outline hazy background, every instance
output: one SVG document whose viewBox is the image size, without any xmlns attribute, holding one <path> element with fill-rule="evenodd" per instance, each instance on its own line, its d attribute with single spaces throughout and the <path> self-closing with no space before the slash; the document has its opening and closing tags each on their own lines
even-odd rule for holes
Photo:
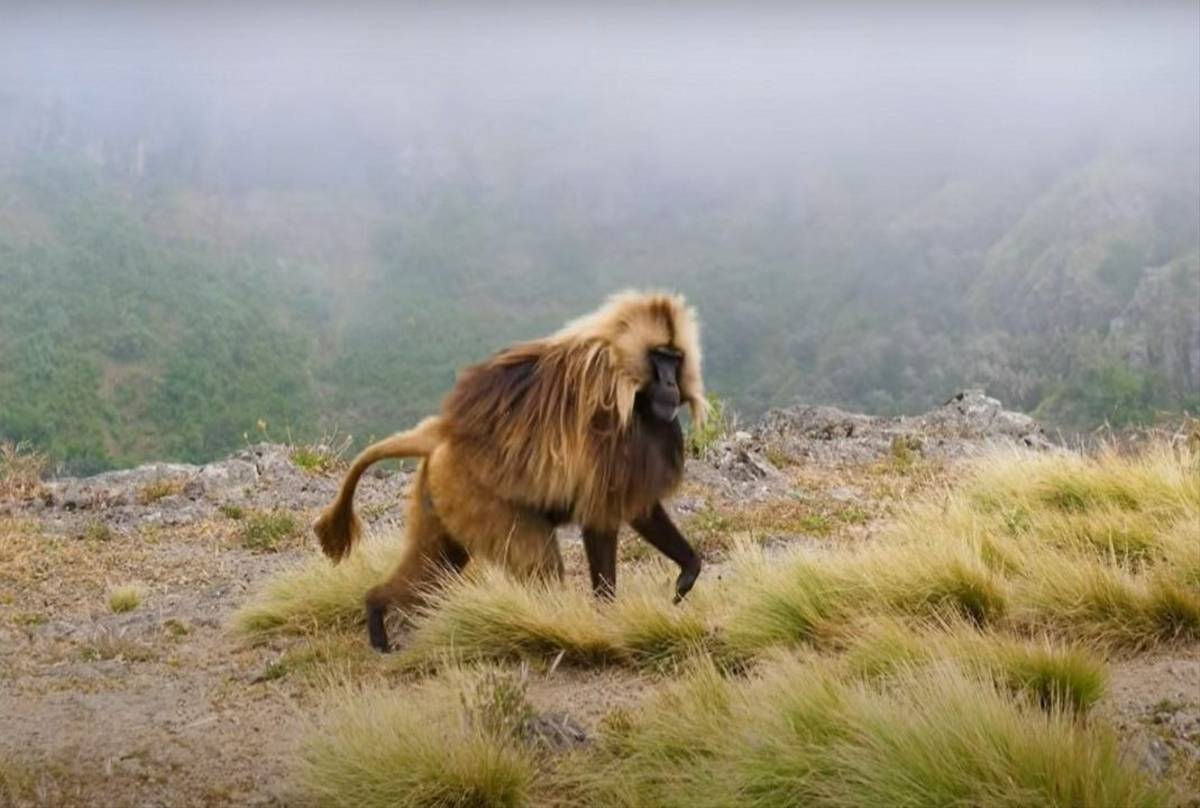
<svg viewBox="0 0 1200 808">
<path fill-rule="evenodd" d="M 405 426 L 437 406 L 459 367 L 514 339 L 540 335 L 624 285 L 660 285 L 684 291 L 702 311 L 708 385 L 746 415 L 802 401 L 884 413 L 919 411 L 972 384 L 1068 430 L 1139 421 L 1200 404 L 1200 15 L 1197 4 L 806 7 L 704 5 L 460 7 L 436 12 L 359 5 L 211 6 L 204 11 L 118 4 L 5 6 L 0 31 L 0 438 L 32 440 L 73 471 L 89 471 L 150 458 L 209 459 L 239 445 L 263 418 L 272 437 L 308 438 L 336 426 L 361 440 Z"/>
</svg>

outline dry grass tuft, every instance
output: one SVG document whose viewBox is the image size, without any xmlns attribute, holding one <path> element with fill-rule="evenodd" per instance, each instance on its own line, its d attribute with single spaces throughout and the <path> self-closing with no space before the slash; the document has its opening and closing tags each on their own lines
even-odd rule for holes
<svg viewBox="0 0 1200 808">
<path fill-rule="evenodd" d="M 415 628 L 405 651 L 406 659 L 416 662 L 449 653 L 464 660 L 504 659 L 525 656 L 545 658 L 563 653 L 568 662 L 593 664 L 616 660 L 619 652 L 589 592 L 548 584 L 523 585 L 495 568 L 483 568 L 431 592 L 425 605 L 417 611 Z"/>
<path fill-rule="evenodd" d="M 1200 459 L 1187 448 L 1158 442 L 1133 455 L 1107 450 L 1091 457 L 1072 453 L 1038 454 L 1008 451 L 976 462 L 962 485 L 942 500 L 921 503 L 903 517 L 888 539 L 916 548 L 958 547 L 974 554 L 1007 584 L 1013 625 L 1022 630 L 1044 631 L 1134 652 L 1162 644 L 1200 640 L 1200 552 L 1195 551 L 1200 526 Z"/>
<path fill-rule="evenodd" d="M 427 603 L 419 611 L 403 657 L 405 666 L 435 662 L 447 653 L 460 660 L 553 659 L 579 665 L 620 664 L 656 667 L 687 656 L 706 644 L 712 630 L 707 618 L 711 611 L 711 598 L 700 595 L 673 606 L 669 588 L 671 578 L 664 567 L 655 565 L 625 577 L 613 603 L 598 602 L 588 591 L 552 584 L 528 585 L 515 581 L 496 568 L 483 568 L 474 574 L 462 576 L 431 592 Z"/>
<path fill-rule="evenodd" d="M 837 662 L 852 676 L 869 679 L 883 678 L 918 666 L 949 660 L 971 672 L 1007 686 L 1015 693 L 1025 692 L 1046 708 L 1066 707 L 1079 712 L 1086 711 L 1103 696 L 1106 686 L 1106 677 L 1102 661 L 1081 647 L 1056 645 L 1048 641 L 1023 640 L 992 632 L 981 632 L 967 622 L 925 623 L 914 627 L 895 619 L 876 619 L 855 625 L 848 633 L 848 646 Z"/>
<path fill-rule="evenodd" d="M 318 805 L 363 808 L 403 808 L 407 806 L 526 806 L 535 781 L 536 767 L 533 751 L 521 741 L 520 732 L 531 709 L 525 700 L 522 683 L 502 674 L 483 676 L 458 674 L 422 684 L 415 694 L 399 695 L 390 687 L 358 690 L 345 684 L 331 690 L 328 716 L 312 730 L 301 752 L 298 780 L 306 796 Z"/>
<path fill-rule="evenodd" d="M 138 489 L 136 496 L 138 503 L 142 505 L 149 505 L 165 497 L 180 494 L 184 490 L 187 480 L 181 476 L 174 478 L 161 478 L 147 483 Z"/>
<path fill-rule="evenodd" d="M 307 444 L 293 445 L 290 451 L 290 458 L 297 467 L 310 474 L 317 475 L 329 474 L 338 471 L 346 466 L 345 456 L 354 443 L 351 435 L 339 435 L 336 429 L 319 439 Z"/>
<path fill-rule="evenodd" d="M 257 639 L 274 634 L 304 635 L 332 629 L 337 630 L 360 625 L 363 621 L 365 592 L 389 574 L 398 557 L 401 537 L 397 534 L 380 537 L 369 537 L 347 558 L 335 565 L 323 556 L 316 555 L 298 569 L 280 574 L 271 579 L 263 590 L 235 612 L 231 623 L 238 632 Z"/>
<path fill-rule="evenodd" d="M 158 654 L 151 646 L 130 637 L 123 631 L 116 631 L 104 629 L 97 632 L 79 647 L 80 656 L 84 661 L 115 660 L 130 662 L 148 662 L 158 659 Z"/>
<path fill-rule="evenodd" d="M 41 479 L 47 468 L 48 460 L 44 454 L 36 451 L 27 443 L 15 443 L 3 440 L 0 444 L 0 500 L 13 500 L 18 501 L 30 499 L 39 495 L 42 489 Z"/>
<path fill-rule="evenodd" d="M 110 610 L 115 613 L 123 613 L 135 610 L 141 605 L 145 595 L 144 588 L 136 584 L 127 584 L 111 588 L 107 596 L 107 603 Z"/>
<path fill-rule="evenodd" d="M 82 538 L 90 542 L 107 542 L 112 540 L 117 536 L 111 527 L 100 519 L 92 519 L 83 528 Z"/>
<path fill-rule="evenodd" d="M 789 658 L 777 661 L 744 682 L 726 679 L 712 666 L 703 667 L 612 727 L 598 754 L 576 758 L 560 777 L 579 803 L 613 805 L 693 805 L 818 806 L 963 805 L 986 806 L 1151 806 L 1168 804 L 1167 796 L 1121 759 L 1112 735 L 1076 722 L 1068 712 L 1042 708 L 954 665 L 939 664 L 918 669 L 901 668 L 884 681 L 847 681 L 822 667 Z"/>
<path fill-rule="evenodd" d="M 29 749 L 16 750 L 0 750 L 0 805 L 15 808 L 50 806 L 84 806 L 92 803 L 85 795 L 88 786 L 89 774 L 70 753 L 60 753 L 51 758 L 31 754 Z"/>
<path fill-rule="evenodd" d="M 860 525 L 870 520 L 873 515 L 857 505 L 797 492 L 797 496 L 764 502 L 734 505 L 719 503 L 709 498 L 700 509 L 686 520 L 682 529 L 707 556 L 721 555 L 744 542 L 761 543 L 782 537 L 835 535 L 850 525 Z M 653 550 L 642 544 L 635 544 L 643 557 L 652 557 Z"/>
<path fill-rule="evenodd" d="M 38 774 L 40 767 L 36 768 L 14 757 L 6 749 L 0 756 L 0 804 L 8 805 L 35 804 L 39 785 Z"/>
</svg>

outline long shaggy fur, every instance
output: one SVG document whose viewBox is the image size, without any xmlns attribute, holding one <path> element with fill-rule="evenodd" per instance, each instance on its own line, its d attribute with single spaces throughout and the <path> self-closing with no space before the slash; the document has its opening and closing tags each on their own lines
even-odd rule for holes
<svg viewBox="0 0 1200 808">
<path fill-rule="evenodd" d="M 683 439 L 678 421 L 638 415 L 638 392 L 656 381 L 649 353 L 655 348 L 671 348 L 683 355 L 677 372 L 680 401 L 690 407 L 694 421 L 701 423 L 705 415 L 697 321 L 682 298 L 668 294 L 626 292 L 612 297 L 602 308 L 544 339 L 514 345 L 463 371 L 440 411 L 413 429 L 370 446 L 352 464 L 337 498 L 313 524 L 325 553 L 336 562 L 348 552 L 362 528 L 351 506 L 357 482 L 368 466 L 386 457 L 425 457 L 409 501 L 406 547 L 393 576 L 367 593 L 368 631 L 376 648 L 389 647 L 382 616 L 388 606 L 413 603 L 439 569 L 460 569 L 475 555 L 499 564 L 521 577 L 562 576 L 562 563 L 553 529 L 564 520 L 579 523 L 597 556 L 589 555 L 594 588 L 612 587 L 618 527 L 627 521 L 682 567 L 676 597 L 684 595 L 701 569 L 699 559 L 662 511 L 660 501 L 678 488 L 683 472 Z"/>
<path fill-rule="evenodd" d="M 651 348 L 670 346 L 683 353 L 680 383 L 681 399 L 690 406 L 694 420 L 701 423 L 705 414 L 697 323 L 693 312 L 680 297 L 664 294 L 623 293 L 612 297 L 602 309 L 571 323 L 551 337 L 511 347 L 464 372 L 443 406 L 447 438 L 454 443 L 465 468 L 506 499 L 546 511 L 568 511 L 578 523 L 608 527 L 639 515 L 676 487 L 680 470 L 654 468 L 652 458 L 635 456 L 640 445 L 633 413 L 636 392 L 650 380 L 646 355 Z"/>
</svg>

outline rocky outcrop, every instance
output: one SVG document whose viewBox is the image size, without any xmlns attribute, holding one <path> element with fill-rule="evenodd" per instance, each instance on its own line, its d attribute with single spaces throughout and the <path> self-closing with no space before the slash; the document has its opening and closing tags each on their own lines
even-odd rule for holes
<svg viewBox="0 0 1200 808">
<path fill-rule="evenodd" d="M 1146 269 L 1131 300 L 1118 317 L 1111 322 L 1108 340 L 1121 354 L 1130 367 L 1140 371 L 1157 371 L 1167 378 L 1182 380 L 1188 389 L 1200 389 L 1200 317 L 1197 313 L 1197 302 L 1200 298 L 1200 259 L 1194 256 L 1158 268 Z"/>
<path fill-rule="evenodd" d="M 819 464 L 863 463 L 900 452 L 918 456 L 962 457 L 999 444 L 1039 450 L 1052 447 L 1042 427 L 1029 416 L 1004 409 L 999 401 L 976 389 L 958 393 L 939 408 L 919 416 L 887 417 L 848 413 L 833 407 L 808 406 L 772 411 L 752 427 L 717 442 L 702 458 L 688 461 L 688 478 L 736 499 L 767 498 L 789 482 L 776 464 L 783 461 Z M 265 510 L 312 511 L 333 499 L 339 482 L 339 474 L 313 474 L 296 465 L 290 447 L 265 443 L 251 446 L 225 459 L 200 466 L 157 462 L 85 478 L 66 478 L 47 482 L 43 498 L 29 506 L 42 512 L 42 519 L 77 524 L 103 513 L 104 523 L 119 529 L 126 524 L 178 525 L 196 521 L 231 506 Z M 356 500 L 360 512 L 370 519 L 389 511 L 398 516 L 402 511 L 402 494 L 411 475 L 401 472 L 390 473 L 377 467 L 360 485 Z"/>
<path fill-rule="evenodd" d="M 724 482 L 737 488 L 740 496 L 768 495 L 781 475 L 771 458 L 785 458 L 789 461 L 829 465 L 870 462 L 893 454 L 939 457 L 964 457 L 998 445 L 1016 446 L 1041 451 L 1053 446 L 1040 424 L 1025 414 L 1004 409 L 1001 402 L 979 390 L 965 390 L 954 395 L 941 406 L 920 416 L 889 417 L 850 413 L 828 406 L 804 406 L 770 411 L 749 430 L 738 432 L 714 445 L 691 471 L 708 484 Z"/>
<path fill-rule="evenodd" d="M 1042 427 L 1028 415 L 1003 409 L 1002 403 L 978 390 L 968 390 L 956 394 L 938 408 L 919 416 L 886 417 L 847 413 L 832 407 L 805 407 L 769 412 L 753 431 L 753 438 L 761 444 L 773 445 L 794 458 L 820 462 L 849 462 L 871 460 L 897 451 L 897 447 L 923 455 L 951 457 L 973 454 L 986 447 L 1002 444 L 1047 450 L 1052 445 Z"/>
<path fill-rule="evenodd" d="M 41 498 L 24 506 L 40 512 L 42 520 L 77 524 L 103 515 L 103 521 L 114 529 L 150 524 L 181 525 L 214 515 L 222 508 L 310 510 L 322 507 L 334 498 L 340 479 L 337 474 L 312 473 L 295 464 L 290 446 L 265 443 L 250 446 L 227 458 L 203 465 L 152 463 L 130 469 L 107 472 L 84 478 L 62 478 L 46 482 Z M 376 468 L 361 481 L 356 501 L 361 512 L 376 514 L 395 508 L 398 514 L 409 474 Z"/>
</svg>

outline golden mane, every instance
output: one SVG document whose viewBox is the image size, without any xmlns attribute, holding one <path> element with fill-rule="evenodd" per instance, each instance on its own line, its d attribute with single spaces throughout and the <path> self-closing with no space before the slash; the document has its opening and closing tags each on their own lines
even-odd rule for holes
<svg viewBox="0 0 1200 808">
<path fill-rule="evenodd" d="M 600 514 L 627 514 L 651 506 L 635 490 L 641 482 L 652 492 L 665 486 L 673 489 L 679 480 L 641 480 L 642 476 L 667 477 L 669 471 L 629 462 L 630 432 L 637 428 L 632 417 L 636 393 L 649 379 L 648 350 L 669 345 L 683 352 L 680 392 L 698 422 L 704 418 L 704 400 L 700 374 L 698 329 L 693 312 L 676 295 L 627 293 L 613 296 L 599 311 L 569 324 L 550 337 L 513 346 L 464 371 L 443 407 L 449 439 L 469 469 L 497 491 L 528 500 L 532 491 L 537 500 L 525 503 L 541 510 L 573 509 L 575 517 L 586 522 Z"/>
<path fill-rule="evenodd" d="M 647 381 L 648 367 L 644 358 L 647 351 L 652 347 L 671 346 L 682 352 L 684 359 L 681 370 L 680 389 L 683 400 L 688 403 L 693 419 L 698 425 L 703 423 L 707 410 L 701 371 L 702 354 L 699 336 L 699 324 L 695 313 L 682 296 L 663 291 L 642 292 L 627 290 L 613 295 L 597 310 L 570 322 L 547 340 L 553 342 L 571 342 L 597 339 L 607 344 L 616 355 L 614 364 L 620 374 L 628 378 L 635 390 Z M 623 410 L 622 423 L 626 422 L 633 406 L 631 401 L 628 410 Z"/>
</svg>

